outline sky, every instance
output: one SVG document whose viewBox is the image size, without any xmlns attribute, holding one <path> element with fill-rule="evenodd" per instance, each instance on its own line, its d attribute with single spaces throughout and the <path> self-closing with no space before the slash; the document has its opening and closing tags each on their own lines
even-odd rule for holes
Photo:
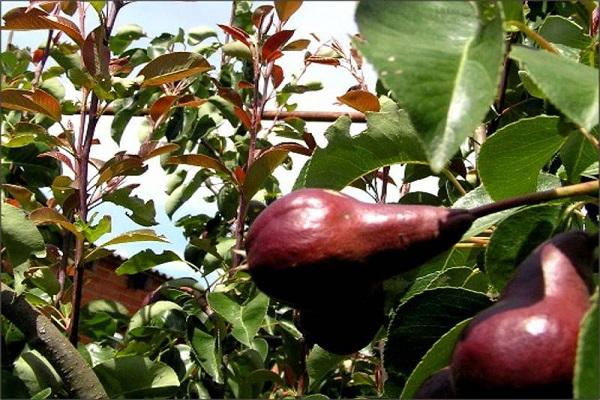
<svg viewBox="0 0 600 400">
<path fill-rule="evenodd" d="M 224 36 L 216 24 L 228 24 L 232 3 L 228 1 L 137 1 L 123 8 L 117 18 L 115 29 L 128 24 L 137 24 L 143 27 L 148 37 L 133 43 L 137 48 L 147 44 L 149 39 L 164 32 L 175 33 L 180 27 L 187 31 L 191 28 L 205 26 L 215 29 L 222 41 Z M 186 242 L 180 229 L 174 226 L 174 221 L 187 214 L 205 213 L 211 215 L 216 211 L 216 204 L 205 202 L 202 198 L 209 193 L 201 191 L 176 212 L 171 221 L 164 211 L 166 177 L 157 160 L 149 162 L 149 170 L 142 176 L 128 178 L 127 183 L 140 183 L 140 187 L 132 193 L 144 199 L 154 201 L 157 212 L 155 231 L 168 239 L 169 243 L 146 243 L 126 244 L 115 246 L 117 254 L 128 257 L 146 248 L 156 251 L 171 250 L 182 256 Z M 292 39 L 311 38 L 310 33 L 314 33 L 322 40 L 336 38 L 344 47 L 349 45 L 350 37 L 358 31 L 354 19 L 355 1 L 306 1 L 288 23 L 288 29 L 297 29 Z M 299 105 L 298 110 L 311 111 L 315 110 L 348 111 L 348 107 L 336 104 L 336 97 L 343 94 L 356 83 L 348 71 L 328 66 L 313 64 L 304 75 L 303 82 L 322 81 L 324 90 L 296 96 Z M 103 117 L 98 124 L 97 136 L 103 145 L 93 148 L 92 157 L 108 160 L 118 150 L 138 151 L 140 143 L 138 134 L 142 118 L 137 118 L 127 127 L 119 147 L 110 137 L 110 125 L 113 117 Z M 124 231 L 143 228 L 127 219 L 122 208 L 108 203 L 95 209 L 100 215 L 111 214 L 113 223 L 112 232 L 98 240 L 98 245 Z M 289 192 L 306 157 L 292 154 L 294 168 L 290 171 L 279 168 L 274 172 L 284 193 Z M 13 43 L 21 47 L 36 48 L 45 41 L 45 35 L 41 31 L 31 32 L 14 32 Z M 288 76 L 301 70 L 303 66 L 303 52 L 288 52 L 279 62 Z M 162 272 L 174 277 L 199 276 L 184 264 L 177 263 L 157 268 Z M 323 133 L 330 123 L 308 123 L 307 130 L 314 134 L 319 146 L 327 145 Z M 364 71 L 368 87 L 374 92 L 377 75 L 367 63 Z M 2 14 L 15 7 L 27 5 L 24 1 L 2 1 Z M 346 192 L 368 202 L 370 197 L 355 189 L 348 188 Z M 417 182 L 413 189 L 431 191 L 431 182 Z M 88 32 L 95 27 L 94 12 L 90 10 L 86 28 Z M 397 182 L 401 181 L 402 169 L 394 166 L 391 175 Z M 353 135 L 365 129 L 365 124 L 355 123 L 350 130 Z M 223 133 L 231 132 L 231 126 L 227 122 L 218 130 Z M 67 89 L 67 97 L 78 96 L 77 92 Z M 7 31 L 1 31 L 2 43 L 6 43 Z M 75 115 L 71 120 L 76 128 L 79 122 Z M 393 201 L 399 197 L 392 192 L 389 200 Z M 254 6 L 273 3 L 269 2 L 255 2 Z M 314 50 L 314 43 L 308 50 Z"/>
</svg>

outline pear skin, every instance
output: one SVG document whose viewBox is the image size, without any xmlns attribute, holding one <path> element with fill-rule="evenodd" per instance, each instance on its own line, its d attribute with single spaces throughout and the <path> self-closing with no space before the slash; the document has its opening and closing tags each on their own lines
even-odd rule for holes
<svg viewBox="0 0 600 400">
<path fill-rule="evenodd" d="M 496 304 L 477 315 L 466 329 L 455 348 L 451 365 L 455 384 L 459 397 L 492 398 L 572 397 L 571 387 L 580 321 L 590 305 L 591 269 L 595 240 L 582 231 L 561 234 L 542 244 L 519 265 L 513 278 L 507 286 Z"/>
<path fill-rule="evenodd" d="M 250 228 L 246 241 L 249 272 L 257 285 L 262 291 L 284 303 L 302 309 L 317 309 L 324 304 L 342 303 L 349 293 L 363 293 L 367 295 L 383 280 L 418 266 L 454 245 L 470 227 L 474 217 L 466 210 L 454 210 L 438 207 L 414 205 L 368 204 L 331 190 L 315 189 L 302 189 L 282 197 L 270 205 L 259 215 Z"/>
</svg>

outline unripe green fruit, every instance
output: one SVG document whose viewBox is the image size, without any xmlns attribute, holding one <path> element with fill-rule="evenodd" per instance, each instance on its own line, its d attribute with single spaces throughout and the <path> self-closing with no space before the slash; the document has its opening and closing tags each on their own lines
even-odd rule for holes
<svg viewBox="0 0 600 400">
<path fill-rule="evenodd" d="M 590 305 L 591 269 L 595 241 L 584 232 L 571 232 L 559 235 L 541 245 L 519 265 L 515 275 L 496 304 L 477 315 L 464 332 L 455 349 L 451 365 L 455 386 L 459 397 L 491 398 L 572 397 L 571 387 L 580 321 Z"/>
<path fill-rule="evenodd" d="M 341 193 L 319 189 L 303 189 L 284 196 L 273 203 L 260 214 L 251 226 L 246 241 L 249 272 L 257 286 L 268 295 L 297 308 L 317 310 L 325 304 L 343 306 L 349 294 L 368 293 L 378 286 L 381 281 L 419 265 L 454 245 L 472 224 L 473 217 L 468 210 L 452 210 L 439 207 L 412 205 L 370 204 L 361 202 Z"/>
</svg>

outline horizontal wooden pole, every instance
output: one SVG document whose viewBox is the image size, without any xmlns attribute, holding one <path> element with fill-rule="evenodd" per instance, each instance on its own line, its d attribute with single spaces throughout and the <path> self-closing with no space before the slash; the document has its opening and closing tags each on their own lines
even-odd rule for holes
<svg viewBox="0 0 600 400">
<path fill-rule="evenodd" d="M 333 122 L 343 115 L 349 116 L 353 122 L 357 122 L 362 123 L 366 122 L 364 114 L 356 111 L 343 112 L 339 111 L 293 111 L 291 112 L 283 111 L 279 113 L 278 120 L 283 120 L 287 118 L 299 118 L 304 120 L 307 122 Z M 266 110 L 263 114 L 263 120 L 273 120 L 277 114 L 277 111 L 273 110 Z M 108 107 L 103 114 L 106 115 L 114 115 L 115 111 L 112 107 Z M 148 109 L 143 109 L 135 115 L 140 116 L 148 115 Z"/>
</svg>

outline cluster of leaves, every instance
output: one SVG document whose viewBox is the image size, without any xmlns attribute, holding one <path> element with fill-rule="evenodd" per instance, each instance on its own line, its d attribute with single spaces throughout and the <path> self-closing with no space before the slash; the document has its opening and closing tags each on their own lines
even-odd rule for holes
<svg viewBox="0 0 600 400">
<path fill-rule="evenodd" d="M 63 330 L 69 331 L 76 313 L 81 331 L 91 342 L 78 348 L 111 397 L 280 397 L 309 394 L 314 397 L 388 396 L 410 398 L 429 375 L 448 363 L 455 342 L 470 318 L 495 300 L 520 262 L 540 243 L 560 231 L 574 228 L 597 232 L 597 199 L 586 197 L 506 210 L 478 220 L 457 246 L 417 269 L 385 282 L 386 306 L 389 322 L 366 349 L 352 355 L 338 357 L 306 342 L 294 324 L 294 310 L 272 301 L 258 290 L 244 271 L 243 235 L 258 213 L 281 194 L 274 169 L 291 166 L 290 151 L 308 158 L 293 187 L 360 188 L 379 201 L 385 201 L 388 188 L 398 185 L 389 176 L 389 165 L 404 164 L 400 203 L 470 208 L 521 194 L 598 179 L 597 13 L 593 3 L 449 2 L 360 2 L 355 15 L 361 32 L 347 50 L 338 42 L 294 37 L 294 30 L 286 27 L 303 2 L 284 0 L 252 9 L 250 2 L 236 1 L 230 25 L 218 25 L 228 39 L 222 43 L 215 30 L 204 28 L 160 34 L 143 47 L 137 43 L 146 36 L 140 25 L 123 26 L 112 32 L 117 7 L 100 0 L 88 3 L 102 23 L 87 35 L 69 18 L 84 7 L 73 2 L 31 2 L 31 6 L 11 10 L 3 16 L 5 30 L 49 30 L 47 46 L 33 51 L 11 45 L 1 54 L 3 135 L 2 172 L 2 281 L 10 284 Z M 158 157 L 168 177 L 166 213 L 171 218 L 200 188 L 213 193 L 204 200 L 217 203 L 216 214 L 185 215 L 173 221 L 189 241 L 183 259 L 174 252 L 143 250 L 119 266 L 117 274 L 135 274 L 171 261 L 184 261 L 204 275 L 203 283 L 188 278 L 168 281 L 154 292 L 131 318 L 122 304 L 106 300 L 91 301 L 80 310 L 71 299 L 78 280 L 67 279 L 85 266 L 111 253 L 106 247 L 134 241 L 165 241 L 148 227 L 156 225 L 154 203 L 136 197 L 126 177 L 143 174 L 151 158 Z M 367 126 L 359 135 L 350 136 L 351 118 L 342 116 L 326 130 L 327 146 L 320 149 L 301 118 L 279 116 L 296 109 L 292 96 L 321 88 L 321 84 L 301 81 L 305 69 L 316 63 L 347 70 L 358 84 L 337 100 L 365 114 Z M 46 398 L 66 395 L 58 374 L 42 355 L 25 344 L 22 332 L 2 318 L 3 396 Z M 108 160 L 89 160 L 94 175 L 87 174 L 89 148 L 100 144 L 94 137 L 95 124 L 110 108 L 114 113 L 110 134 L 118 144 L 133 118 L 145 112 L 140 148 L 135 153 L 119 152 Z M 593 398 L 598 375 L 583 379 L 597 355 L 593 312 L 583 324 L 575 381 L 575 395 Z M 128 208 L 128 217 L 143 228 L 101 241 L 111 230 L 110 215 L 87 217 L 87 212 L 104 201 Z M 290 51 L 305 51 L 303 71 L 290 78 L 277 62 Z M 375 94 L 369 92 L 362 73 L 363 55 L 380 75 Z M 438 194 L 410 191 L 410 183 L 429 177 L 438 177 Z M 62 116 L 93 110 L 77 135 Z M 82 102 L 65 99 L 65 83 L 81 91 Z M 262 126 L 266 105 L 275 103 L 274 123 Z M 210 64 L 221 55 L 220 69 Z"/>
</svg>

